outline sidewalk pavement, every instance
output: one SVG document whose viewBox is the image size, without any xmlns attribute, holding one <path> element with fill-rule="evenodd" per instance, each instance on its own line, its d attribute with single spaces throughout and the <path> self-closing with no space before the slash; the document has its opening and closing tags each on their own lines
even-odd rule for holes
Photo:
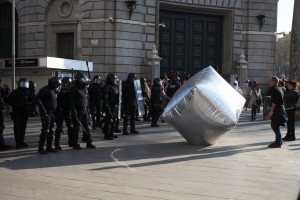
<svg viewBox="0 0 300 200">
<path fill-rule="evenodd" d="M 150 123 L 138 122 L 136 127 L 142 134 L 125 136 L 120 135 L 118 139 L 111 141 L 104 141 L 100 129 L 91 132 L 97 149 L 85 149 L 78 151 L 70 149 L 66 144 L 67 139 L 65 134 L 62 138 L 63 150 L 58 153 L 43 155 L 37 154 L 37 143 L 41 125 L 40 120 L 36 118 L 30 119 L 27 130 L 26 140 L 29 144 L 29 148 L 17 150 L 13 147 L 10 151 L 0 152 L 0 199 L 6 200 L 19 199 L 47 200 L 58 199 L 84 200 L 91 199 L 120 200 L 151 200 L 155 199 L 182 200 L 199 200 L 228 199 L 251 200 L 296 200 L 299 193 L 300 185 L 300 124 L 297 124 L 296 133 L 297 141 L 284 143 L 281 149 L 270 149 L 266 146 L 273 141 L 275 136 L 270 128 L 269 121 L 256 120 L 250 122 L 250 111 L 243 112 L 239 124 L 235 130 L 219 140 L 214 146 L 202 147 L 189 145 L 176 131 L 165 123 L 161 123 L 161 128 L 151 128 Z M 13 144 L 13 131 L 11 121 L 7 119 L 5 133 L 7 143 Z M 282 128 L 282 134 L 287 130 Z"/>
</svg>

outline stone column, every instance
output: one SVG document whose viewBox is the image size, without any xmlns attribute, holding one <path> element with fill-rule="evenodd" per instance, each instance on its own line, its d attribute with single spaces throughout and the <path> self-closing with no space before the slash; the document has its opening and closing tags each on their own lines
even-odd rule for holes
<svg viewBox="0 0 300 200">
<path fill-rule="evenodd" d="M 241 85 L 247 81 L 248 79 L 248 63 L 245 59 L 244 51 L 242 49 L 238 62 L 237 60 L 236 65 L 238 70 L 238 74 L 239 80 L 241 84 Z"/>
<path fill-rule="evenodd" d="M 152 48 L 151 54 L 150 55 L 147 60 L 147 70 L 148 78 L 153 80 L 155 78 L 159 78 L 160 76 L 160 64 L 161 58 L 156 54 L 158 53 L 156 47 L 155 43 Z"/>
</svg>

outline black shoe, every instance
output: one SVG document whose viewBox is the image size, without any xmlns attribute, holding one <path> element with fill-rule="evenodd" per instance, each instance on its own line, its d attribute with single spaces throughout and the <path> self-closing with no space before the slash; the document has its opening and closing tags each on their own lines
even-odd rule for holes
<svg viewBox="0 0 300 200">
<path fill-rule="evenodd" d="M 285 141 L 295 141 L 296 139 L 297 138 L 291 136 L 287 138 L 286 137 Z"/>
<path fill-rule="evenodd" d="M 151 124 L 151 127 L 161 127 L 157 124 Z"/>
<path fill-rule="evenodd" d="M 87 143 L 86 146 L 86 148 L 95 149 L 97 147 L 91 143 Z"/>
<path fill-rule="evenodd" d="M 115 129 L 114 132 L 116 133 L 120 133 L 123 132 L 119 129 Z"/>
<path fill-rule="evenodd" d="M 105 135 L 104 140 L 113 140 L 113 137 L 106 137 Z"/>
<path fill-rule="evenodd" d="M 50 153 L 56 153 L 57 151 L 57 150 L 51 147 L 52 148 L 46 148 L 46 151 Z"/>
<path fill-rule="evenodd" d="M 27 143 L 23 142 L 21 143 L 21 147 L 28 147 L 29 145 Z"/>
<path fill-rule="evenodd" d="M 125 133 L 123 130 L 123 135 L 131 135 L 126 131 Z"/>
<path fill-rule="evenodd" d="M 113 138 L 118 138 L 118 136 L 116 135 L 112 135 Z"/>
<path fill-rule="evenodd" d="M 131 129 L 130 134 L 139 134 L 139 131 L 133 130 L 132 131 Z"/>
<path fill-rule="evenodd" d="M 76 150 L 82 150 L 81 146 L 78 144 L 74 145 L 73 144 L 73 149 Z"/>
<path fill-rule="evenodd" d="M 276 142 L 271 143 L 268 147 L 271 148 L 281 148 L 281 144 Z"/>
<path fill-rule="evenodd" d="M 289 137 L 288 133 L 286 136 L 281 139 L 284 141 L 288 141 Z"/>
<path fill-rule="evenodd" d="M 9 145 L 4 145 L 0 147 L 0 151 L 4 151 L 9 149 L 13 146 Z"/>
<path fill-rule="evenodd" d="M 58 150 L 62 150 L 62 147 L 59 145 L 55 145 L 55 149 Z"/>
<path fill-rule="evenodd" d="M 38 153 L 43 154 L 48 154 L 47 150 L 46 152 L 44 148 L 39 148 L 38 151 Z"/>
</svg>

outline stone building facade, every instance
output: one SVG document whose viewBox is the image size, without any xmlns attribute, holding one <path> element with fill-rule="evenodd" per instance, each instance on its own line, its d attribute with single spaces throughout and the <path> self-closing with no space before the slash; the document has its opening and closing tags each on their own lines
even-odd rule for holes
<svg viewBox="0 0 300 200">
<path fill-rule="evenodd" d="M 195 73 L 210 64 L 227 78 L 232 74 L 237 74 L 236 64 L 242 49 L 245 53 L 246 59 L 249 63 L 248 68 L 248 77 L 260 83 L 267 83 L 266 78 L 274 74 L 274 70 L 276 37 L 274 35 L 276 28 L 278 0 L 137 0 L 131 18 L 125 0 L 16 0 L 16 8 L 18 28 L 17 33 L 17 57 L 24 58 L 43 57 L 50 56 L 92 61 L 94 65 L 94 72 L 103 76 L 110 72 L 116 72 L 120 78 L 124 79 L 129 72 L 135 72 L 139 76 L 147 76 L 147 58 L 150 54 L 154 43 L 157 47 L 159 56 L 162 57 L 161 66 L 161 71 L 174 70 L 184 71 Z M 263 15 L 267 16 L 261 30 L 258 21 L 257 17 Z M 0 0 L 0 7 L 7 3 L 11 0 Z"/>
</svg>

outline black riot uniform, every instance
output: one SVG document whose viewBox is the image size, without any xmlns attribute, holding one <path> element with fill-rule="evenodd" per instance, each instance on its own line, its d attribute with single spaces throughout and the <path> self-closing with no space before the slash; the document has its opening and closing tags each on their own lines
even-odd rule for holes
<svg viewBox="0 0 300 200">
<path fill-rule="evenodd" d="M 150 103 L 152 114 L 152 121 L 151 126 L 154 127 L 159 127 L 159 125 L 157 123 L 158 120 L 163 111 L 163 107 L 162 103 L 163 103 L 162 97 L 163 95 L 161 86 L 159 78 L 155 78 L 153 82 L 153 85 L 151 90 L 151 94 Z"/>
<path fill-rule="evenodd" d="M 102 81 L 99 75 L 94 75 L 92 83 L 88 90 L 89 92 L 89 105 L 90 113 L 92 117 L 93 127 L 93 129 L 96 129 L 96 126 L 100 126 L 101 117 L 102 107 L 102 90 L 103 84 L 102 86 Z"/>
<path fill-rule="evenodd" d="M 30 80 L 29 83 L 29 89 L 32 96 L 33 96 L 37 95 L 35 93 L 36 83 Z M 30 111 L 30 115 L 33 116 L 35 116 L 37 114 L 36 107 L 36 102 L 34 102 L 31 107 Z"/>
<path fill-rule="evenodd" d="M 63 132 L 63 121 L 65 121 L 67 128 L 68 141 L 68 145 L 71 147 L 73 144 L 72 139 L 73 135 L 72 133 L 73 129 L 71 113 L 71 108 L 70 103 L 71 99 L 70 88 L 72 83 L 72 79 L 69 77 L 64 77 L 62 80 L 62 85 L 61 89 L 58 93 L 57 98 L 57 108 L 55 114 L 56 129 L 55 134 L 55 149 L 60 150 L 62 149 L 60 145 L 60 141 L 61 135 Z"/>
<path fill-rule="evenodd" d="M 29 145 L 24 142 L 27 123 L 31 108 L 35 100 L 35 96 L 30 92 L 29 87 L 29 81 L 25 78 L 21 78 L 18 82 L 18 88 L 16 89 L 6 98 L 6 102 L 12 107 L 13 111 L 11 114 L 13 122 L 14 122 L 14 133 L 16 145 L 16 148 L 27 147 Z"/>
<path fill-rule="evenodd" d="M 128 131 L 127 130 L 129 120 L 130 122 L 130 133 L 135 134 L 139 134 L 139 132 L 135 130 L 135 113 L 137 108 L 136 93 L 134 85 L 135 75 L 134 73 L 129 73 L 128 76 L 127 80 L 123 83 L 122 88 L 122 100 L 123 120 L 123 134 L 125 135 L 129 135 Z"/>
<path fill-rule="evenodd" d="M 117 138 L 116 134 L 115 136 L 113 131 L 117 129 L 117 116 L 118 112 L 119 94 L 119 89 L 117 83 L 117 77 L 113 74 L 108 74 L 105 85 L 104 84 L 103 91 L 103 110 L 105 114 L 104 121 L 103 132 L 105 136 L 104 137 L 105 140 L 112 140 L 113 138 Z"/>
<path fill-rule="evenodd" d="M 38 152 L 42 154 L 47 154 L 47 152 L 56 152 L 56 150 L 52 147 L 53 135 L 54 131 L 55 113 L 57 106 L 57 94 L 59 90 L 61 85 L 61 81 L 58 77 L 53 77 L 48 80 L 48 85 L 40 89 L 37 95 L 37 104 L 39 108 L 42 125 L 41 133 L 40 136 Z M 47 147 L 45 152 L 44 146 L 46 139 L 47 141 Z"/>
<path fill-rule="evenodd" d="M 4 119 L 3 113 L 4 107 L 4 102 L 2 98 L 3 95 L 4 97 L 4 92 L 2 88 L 0 88 L 0 151 L 4 151 L 12 147 L 10 145 L 6 145 L 3 134 L 4 128 L 5 130 Z"/>
<path fill-rule="evenodd" d="M 86 142 L 86 148 L 95 148 L 95 147 L 92 143 L 92 141 L 88 124 L 89 123 L 88 104 L 88 87 L 90 83 L 90 79 L 81 73 L 78 73 L 75 78 L 75 82 L 73 88 L 72 86 L 70 90 L 71 94 L 71 103 L 70 101 L 72 117 L 73 125 L 74 129 L 73 130 L 73 149 L 80 150 L 82 149 L 78 143 L 78 141 L 80 126 L 83 130 L 83 136 L 82 141 Z"/>
</svg>

